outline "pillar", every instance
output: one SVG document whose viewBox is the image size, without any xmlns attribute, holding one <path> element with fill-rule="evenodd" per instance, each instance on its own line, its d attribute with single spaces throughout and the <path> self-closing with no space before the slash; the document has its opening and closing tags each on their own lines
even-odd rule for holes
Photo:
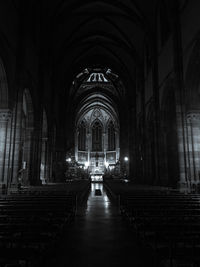
<svg viewBox="0 0 200 267">
<path fill-rule="evenodd" d="M 194 185 L 194 187 L 199 183 L 200 169 L 200 161 L 199 157 L 200 153 L 200 112 L 198 111 L 191 111 L 187 113 L 187 120 L 188 140 L 188 152 L 190 164 L 189 163 L 190 169 L 190 176 L 189 178 L 191 185 Z"/>
<path fill-rule="evenodd" d="M 190 166 L 188 169 L 188 164 L 190 164 L 187 158 L 187 152 L 186 154 L 187 148 L 187 129 L 185 111 L 185 93 L 183 77 L 183 67 L 182 44 L 182 38 L 180 20 L 179 8 L 179 4 L 177 0 L 171 0 L 169 4 L 171 5 L 172 21 L 172 26 L 173 48 L 173 59 L 175 78 L 175 84 L 176 105 L 177 127 L 178 146 L 179 164 L 179 183 L 178 187 L 185 190 L 188 186 L 188 177 L 190 177 L 189 170 L 190 172 Z"/>
<path fill-rule="evenodd" d="M 6 183 L 6 181 L 7 175 L 6 177 L 8 166 L 9 146 L 8 140 L 8 122 L 11 117 L 11 113 L 9 109 L 0 109 L 0 176 L 1 178 L 0 183 Z"/>
</svg>

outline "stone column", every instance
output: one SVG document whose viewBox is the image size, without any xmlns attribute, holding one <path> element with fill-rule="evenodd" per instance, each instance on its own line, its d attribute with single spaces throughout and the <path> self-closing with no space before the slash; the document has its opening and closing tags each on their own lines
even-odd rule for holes
<svg viewBox="0 0 200 267">
<path fill-rule="evenodd" d="M 75 159 L 78 163 L 78 132 L 76 129 L 75 134 Z"/>
<path fill-rule="evenodd" d="M 42 141 L 42 137 L 41 128 L 42 122 L 41 117 L 39 121 L 39 118 L 36 124 L 35 122 L 35 125 L 33 133 L 33 140 L 32 138 L 33 145 L 33 149 L 32 158 L 30 176 L 30 184 L 33 185 L 39 185 L 41 184 L 40 175 L 41 159 Z"/>
<path fill-rule="evenodd" d="M 9 144 L 7 143 L 8 131 L 8 122 L 11 116 L 11 114 L 10 110 L 6 109 L 0 109 L 0 176 L 1 178 L 0 183 L 5 183 L 6 181 L 6 170 L 8 167 L 6 163 L 8 162 L 8 156 Z"/>
<path fill-rule="evenodd" d="M 11 154 L 12 160 L 11 175 L 9 183 L 9 186 L 17 186 L 18 180 L 18 171 L 22 168 L 20 160 L 21 144 L 21 132 L 22 112 L 21 114 L 22 108 L 22 103 L 20 102 L 18 102 L 14 110 L 14 118 L 11 128 L 12 126 L 12 136 L 11 140 L 12 144 L 12 149 Z"/>
<path fill-rule="evenodd" d="M 87 144 L 88 158 L 87 159 L 89 164 L 88 169 L 88 173 L 90 173 L 91 169 L 91 159 L 90 155 L 91 151 L 92 147 L 91 149 L 92 144 L 91 139 L 91 134 L 89 130 L 88 129 L 87 136 Z"/>
<path fill-rule="evenodd" d="M 189 163 L 187 155 L 187 125 L 185 111 L 185 93 L 183 73 L 183 57 L 182 40 L 182 36 L 180 19 L 180 15 L 179 2 L 176 0 L 170 0 L 169 3 L 169 8 L 171 5 L 171 16 L 172 30 L 173 52 L 174 78 L 174 87 L 176 99 L 177 132 L 178 142 L 179 164 L 179 190 L 187 190 L 189 184 L 188 178 L 190 179 L 189 167 L 188 166 Z"/>
<path fill-rule="evenodd" d="M 90 161 L 90 157 L 91 145 L 91 139 L 90 141 L 91 137 L 91 135 L 88 131 L 87 134 L 87 144 L 86 142 L 87 146 L 88 158 L 87 156 L 88 163 Z"/>
<path fill-rule="evenodd" d="M 48 141 L 48 142 L 47 146 L 48 144 L 47 152 L 48 150 L 47 156 L 48 154 L 48 168 L 47 172 L 48 182 L 54 182 L 53 171 L 53 155 L 54 147 L 53 149 L 52 135 Z"/>
<path fill-rule="evenodd" d="M 120 153 L 119 138 L 119 130 L 115 130 L 115 139 L 116 145 L 115 143 L 116 157 L 116 163 L 120 158 Z"/>
<path fill-rule="evenodd" d="M 42 140 L 41 156 L 40 172 L 40 179 L 42 182 L 42 184 L 45 184 L 46 182 L 46 175 L 45 177 L 46 171 L 46 163 L 47 165 L 46 158 L 46 150 L 47 144 L 46 146 L 47 140 L 47 138 L 45 137 L 43 137 Z"/>
<path fill-rule="evenodd" d="M 106 141 L 106 132 L 103 132 L 102 136 L 103 134 L 103 145 L 104 159 L 104 165 L 105 167 L 106 157 L 107 146 Z"/>
<path fill-rule="evenodd" d="M 22 183 L 25 185 L 29 185 L 29 180 L 31 159 L 31 155 L 32 151 L 31 152 L 32 141 L 33 129 L 32 127 L 30 128 L 26 128 L 25 141 L 24 139 L 23 155 L 22 160 L 23 166 L 22 166 L 24 170 L 23 169 L 22 178 Z"/>
<path fill-rule="evenodd" d="M 190 175 L 189 171 L 190 171 L 188 167 L 189 165 L 188 159 L 186 157 L 186 143 L 187 143 L 185 138 L 187 129 L 185 123 L 183 128 L 183 122 L 182 113 L 179 106 L 177 105 L 176 115 L 177 117 L 177 131 L 178 149 L 179 167 L 179 187 L 181 190 L 187 188 L 188 184 L 188 179 L 190 179 Z"/>
<path fill-rule="evenodd" d="M 48 179 L 48 171 L 49 166 L 48 162 L 49 164 L 48 159 L 48 139 L 49 138 L 45 137 L 45 166 L 44 173 L 45 183 L 47 183 Z"/>
<path fill-rule="evenodd" d="M 135 106 L 131 106 L 130 109 L 130 117 L 129 121 L 130 125 L 129 136 L 130 143 L 129 156 L 129 161 L 125 163 L 124 160 L 124 158 L 122 158 L 122 162 L 126 164 L 126 166 L 130 167 L 129 171 L 130 177 L 130 179 L 133 179 L 140 178 L 138 174 L 139 172 L 139 165 L 137 161 L 137 154 L 138 150 L 137 137 L 137 132 L 136 134 L 137 125 L 136 110 Z M 142 182 L 140 181 L 139 181 L 140 183 Z M 128 155 L 123 155 L 126 156 Z M 130 163 L 131 161 L 131 165 Z"/>
<path fill-rule="evenodd" d="M 200 169 L 200 111 L 192 111 L 187 114 L 188 134 L 188 149 L 190 165 L 191 181 L 191 183 L 195 185 L 199 183 Z"/>
</svg>

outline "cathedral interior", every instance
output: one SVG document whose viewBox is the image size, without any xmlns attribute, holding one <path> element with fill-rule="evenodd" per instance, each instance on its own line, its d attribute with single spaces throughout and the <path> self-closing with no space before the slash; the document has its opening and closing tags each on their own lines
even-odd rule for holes
<svg viewBox="0 0 200 267">
<path fill-rule="evenodd" d="M 0 267 L 81 267 L 117 267 L 122 266 L 151 267 L 200 267 L 200 47 L 200 2 L 196 0 L 52 0 L 7 0 L 0 2 L 0 252 Z"/>
</svg>

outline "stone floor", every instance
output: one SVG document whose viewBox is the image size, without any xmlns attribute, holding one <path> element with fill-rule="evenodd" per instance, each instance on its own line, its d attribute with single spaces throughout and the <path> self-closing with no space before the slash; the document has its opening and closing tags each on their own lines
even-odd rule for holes
<svg viewBox="0 0 200 267">
<path fill-rule="evenodd" d="M 106 191 L 104 189 L 103 184 L 93 183 L 91 186 L 91 190 L 86 204 L 80 207 L 79 207 L 75 221 L 66 233 L 63 239 L 61 246 L 58 251 L 54 256 L 51 262 L 48 266 L 65 267 L 98 267 L 102 266 L 107 267 L 129 266 L 140 267 L 152 267 L 153 257 L 149 249 L 142 247 L 137 242 L 133 232 L 130 229 L 126 223 L 122 220 L 117 207 L 109 198 Z"/>
</svg>

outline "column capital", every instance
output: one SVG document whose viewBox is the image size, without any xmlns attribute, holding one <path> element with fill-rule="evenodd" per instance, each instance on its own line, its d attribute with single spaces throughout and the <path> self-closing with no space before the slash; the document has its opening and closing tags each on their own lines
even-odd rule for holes
<svg viewBox="0 0 200 267">
<path fill-rule="evenodd" d="M 8 109 L 0 109 L 0 122 L 7 122 L 11 116 L 12 112 Z"/>
</svg>

